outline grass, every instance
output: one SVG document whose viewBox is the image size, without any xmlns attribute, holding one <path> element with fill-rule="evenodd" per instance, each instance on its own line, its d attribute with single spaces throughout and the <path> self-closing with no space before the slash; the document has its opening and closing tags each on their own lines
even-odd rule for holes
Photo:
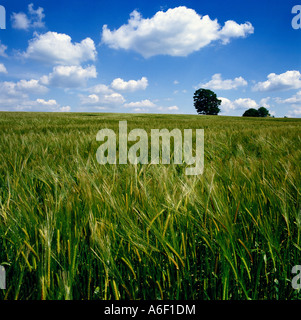
<svg viewBox="0 0 301 320">
<path fill-rule="evenodd" d="M 301 299 L 301 292 L 292 288 L 292 267 L 301 263 L 301 166 L 301 119 L 258 119 L 214 116 L 108 114 L 9 113 L 2 112 L 0 118 L 0 264 L 6 268 L 7 290 L 0 290 L 0 299 L 135 299 L 253 299 L 260 300 L 283 299 Z M 127 120 L 129 129 L 142 128 L 149 132 L 153 128 L 205 129 L 205 161 L 204 174 L 199 176 L 185 176 L 185 165 L 98 165 L 95 154 L 100 142 L 96 142 L 96 133 L 105 126 L 118 132 L 119 120 Z"/>
</svg>

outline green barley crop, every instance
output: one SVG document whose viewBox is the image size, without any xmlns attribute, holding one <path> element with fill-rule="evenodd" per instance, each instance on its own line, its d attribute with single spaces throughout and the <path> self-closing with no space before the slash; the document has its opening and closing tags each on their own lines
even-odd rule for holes
<svg viewBox="0 0 301 320">
<path fill-rule="evenodd" d="M 212 116 L 105 114 L 8 113 L 2 112 L 0 118 L 0 264 L 6 268 L 7 288 L 0 291 L 0 299 L 246 299 L 299 299 L 301 292 L 292 288 L 292 267 L 301 263 L 301 119 L 258 119 Z M 142 128 L 149 132 L 153 128 L 205 129 L 205 159 L 204 174 L 199 176 L 185 176 L 185 165 L 99 165 L 95 154 L 100 143 L 95 140 L 98 130 L 107 127 L 117 131 L 120 120 L 127 120 L 129 129 Z"/>
</svg>

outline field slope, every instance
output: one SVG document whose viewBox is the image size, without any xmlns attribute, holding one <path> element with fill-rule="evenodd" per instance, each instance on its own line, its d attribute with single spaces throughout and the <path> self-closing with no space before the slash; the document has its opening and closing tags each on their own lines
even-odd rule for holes
<svg viewBox="0 0 301 320">
<path fill-rule="evenodd" d="M 301 263 L 301 119 L 258 119 L 214 116 L 69 113 L 12 113 L 0 112 L 0 264 L 6 268 L 7 288 L 0 291 L 0 299 L 239 299 L 298 299 L 301 293 L 292 288 L 292 267 Z M 118 132 L 119 120 L 127 120 L 129 129 L 142 128 L 146 130 L 165 128 L 194 129 L 203 128 L 205 132 L 205 161 L 204 174 L 199 176 L 185 176 L 185 165 L 101 165 L 97 163 L 95 154 L 100 143 L 96 141 L 96 133 L 103 128 L 110 128 Z"/>
</svg>

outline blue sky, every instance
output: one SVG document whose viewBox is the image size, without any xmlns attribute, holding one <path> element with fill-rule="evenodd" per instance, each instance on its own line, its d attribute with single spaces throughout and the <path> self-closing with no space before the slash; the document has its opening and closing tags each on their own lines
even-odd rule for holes
<svg viewBox="0 0 301 320">
<path fill-rule="evenodd" d="M 199 88 L 207 88 L 215 92 L 222 101 L 220 114 L 240 116 L 247 108 L 265 106 L 276 117 L 301 117 L 301 29 L 292 28 L 292 19 L 296 16 L 291 10 L 298 2 L 289 0 L 259 1 L 216 0 L 206 1 L 128 1 L 38 0 L 34 1 L 2 0 L 0 4 L 6 8 L 6 30 L 0 30 L 0 111 L 103 112 L 166 113 L 196 114 L 193 104 L 193 92 Z"/>
</svg>

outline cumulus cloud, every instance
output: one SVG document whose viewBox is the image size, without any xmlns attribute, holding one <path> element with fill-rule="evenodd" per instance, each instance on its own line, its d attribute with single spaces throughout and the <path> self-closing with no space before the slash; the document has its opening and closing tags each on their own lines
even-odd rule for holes
<svg viewBox="0 0 301 320">
<path fill-rule="evenodd" d="M 149 112 L 149 110 L 145 108 L 135 108 L 131 111 L 139 113 L 145 113 Z"/>
<path fill-rule="evenodd" d="M 289 111 L 288 114 L 289 117 L 301 117 L 301 106 L 296 106 L 294 109 Z"/>
<path fill-rule="evenodd" d="M 32 3 L 28 5 L 28 11 L 31 19 L 31 26 L 35 28 L 41 28 L 45 26 L 43 20 L 45 16 L 44 11 L 44 9 L 40 7 L 36 10 L 33 9 L 33 3 Z"/>
<path fill-rule="evenodd" d="M 58 111 L 61 112 L 70 112 L 71 111 L 71 107 L 69 106 L 62 106 L 64 107 L 60 107 Z"/>
<path fill-rule="evenodd" d="M 234 105 L 235 105 L 237 109 L 242 109 L 257 108 L 259 107 L 257 103 L 253 99 L 247 98 L 240 98 L 234 101 Z"/>
<path fill-rule="evenodd" d="M 143 77 L 139 80 L 134 80 L 124 81 L 123 79 L 119 78 L 114 79 L 111 85 L 112 88 L 117 91 L 129 91 L 131 92 L 139 90 L 145 90 L 148 85 L 148 79 L 145 77 Z"/>
<path fill-rule="evenodd" d="M 118 83 L 114 80 L 110 86 L 103 84 L 98 84 L 94 86 L 85 89 L 83 90 L 91 93 L 87 95 L 79 94 L 81 106 L 87 106 L 102 110 L 111 108 L 124 106 L 126 101 L 122 94 L 117 92 L 112 88 L 117 89 L 121 91 L 134 91 L 142 88 L 141 84 L 137 81 L 132 80 L 127 82 L 122 80 L 122 82 Z M 134 107 L 134 105 L 129 104 L 125 106 Z"/>
<path fill-rule="evenodd" d="M 297 93 L 290 97 L 285 99 L 277 97 L 276 99 L 275 97 L 275 102 L 279 104 L 289 105 L 290 106 L 290 110 L 289 110 L 287 115 L 290 117 L 301 117 L 301 91 L 298 91 Z"/>
<path fill-rule="evenodd" d="M 3 97 L 27 97 L 28 94 L 43 94 L 47 92 L 48 90 L 45 86 L 41 85 L 38 80 L 33 79 L 31 80 L 21 80 L 15 83 L 10 81 L 0 82 L 0 96 Z"/>
<path fill-rule="evenodd" d="M 41 85 L 38 80 L 31 79 L 33 80 L 21 80 L 17 82 L 8 81 L 0 82 L 0 110 L 6 111 L 17 110 L 21 111 L 22 110 L 30 110 L 34 107 L 39 105 L 37 101 L 32 101 L 29 99 L 29 95 L 35 95 L 44 94 L 49 90 L 45 86 Z"/>
<path fill-rule="evenodd" d="M 30 21 L 25 13 L 19 12 L 21 13 L 13 13 L 11 17 L 12 23 L 12 27 L 15 29 L 21 29 L 26 30 L 28 29 L 30 25 Z"/>
<path fill-rule="evenodd" d="M 126 81 L 120 78 L 114 79 L 110 85 L 100 84 L 90 87 L 84 90 L 89 92 L 89 95 L 85 95 L 81 94 L 79 95 L 82 106 L 91 106 L 95 108 L 106 109 L 118 106 L 122 106 L 128 108 L 138 108 L 155 107 L 155 104 L 149 100 L 145 100 L 134 102 L 125 103 L 126 101 L 122 94 L 116 91 L 133 92 L 139 90 L 145 90 L 148 85 L 148 81 L 146 77 L 143 77 L 139 80 L 132 80 Z"/>
<path fill-rule="evenodd" d="M 277 98 L 275 99 L 277 103 L 288 104 L 301 104 L 301 91 L 298 91 L 296 94 L 289 98 L 285 99 Z"/>
<path fill-rule="evenodd" d="M 265 97 L 267 98 L 263 98 L 261 99 L 259 104 L 261 104 L 259 105 L 268 109 L 272 106 L 269 104 L 269 102 L 271 98 L 269 97 Z"/>
<path fill-rule="evenodd" d="M 221 110 L 223 113 L 227 113 L 231 111 L 231 110 L 235 110 L 236 108 L 233 102 L 227 98 L 223 97 L 220 97 L 217 99 L 221 100 L 221 104 L 220 106 Z"/>
<path fill-rule="evenodd" d="M 45 111 L 50 112 L 48 111 L 55 112 L 67 112 L 71 111 L 71 107 L 69 106 L 62 106 L 54 99 L 47 100 L 41 99 L 37 99 L 34 101 L 30 102 L 30 107 L 28 108 L 32 111 Z M 25 107 L 23 110 L 26 109 Z"/>
<path fill-rule="evenodd" d="M 94 94 L 92 94 L 87 96 L 81 95 L 80 96 L 81 100 L 81 104 L 84 105 L 93 105 L 99 103 L 100 99 L 98 95 Z"/>
<path fill-rule="evenodd" d="M 179 107 L 175 105 L 176 106 L 171 106 L 166 108 L 171 111 L 173 110 L 177 110 L 175 111 L 179 110 Z"/>
<path fill-rule="evenodd" d="M 121 94 L 117 93 L 111 93 L 109 94 L 91 94 L 87 96 L 83 95 L 79 95 L 81 101 L 81 105 L 84 106 L 91 106 L 104 108 L 109 107 L 119 106 L 123 104 L 125 101 L 124 97 Z"/>
<path fill-rule="evenodd" d="M 278 75 L 274 73 L 272 73 L 267 76 L 267 80 L 263 82 L 258 82 L 253 88 L 254 91 L 276 91 L 280 90 L 299 89 L 301 88 L 301 75 L 299 71 L 293 70 Z"/>
<path fill-rule="evenodd" d="M 46 86 L 41 85 L 38 80 L 33 79 L 31 80 L 21 80 L 16 83 L 16 89 L 26 93 L 38 94 L 45 93 L 49 90 L 45 87 Z"/>
<path fill-rule="evenodd" d="M 124 104 L 124 107 L 129 108 L 146 108 L 151 107 L 151 108 L 156 106 L 153 102 L 147 99 L 145 100 L 134 102 L 132 102 Z"/>
<path fill-rule="evenodd" d="M 3 65 L 5 64 L 0 63 L 0 73 L 7 73 L 7 70 L 5 66 Z"/>
<path fill-rule="evenodd" d="M 223 113 L 228 113 L 233 110 L 242 109 L 257 108 L 259 107 L 257 103 L 253 100 L 249 98 L 240 98 L 233 101 L 232 101 L 227 98 L 221 97 L 217 98 L 220 99 L 222 101 L 220 106 Z"/>
<path fill-rule="evenodd" d="M 134 50 L 146 58 L 157 55 L 186 56 L 208 45 L 212 42 L 217 40 L 221 40 L 223 44 L 228 44 L 231 38 L 245 37 L 254 32 L 254 28 L 249 22 L 242 24 L 238 24 L 234 21 L 227 21 L 222 29 L 216 19 L 212 21 L 208 15 L 201 16 L 194 10 L 184 6 L 180 6 L 166 11 L 167 12 L 159 11 L 152 18 L 146 19 L 142 18 L 141 14 L 136 10 L 131 13 L 128 22 L 116 30 L 111 31 L 106 24 L 102 30 L 102 42 L 111 48 L 116 49 Z"/>
<path fill-rule="evenodd" d="M 11 16 L 12 26 L 12 27 L 16 29 L 27 30 L 30 28 L 41 28 L 45 26 L 45 24 L 43 20 L 45 16 L 44 11 L 44 9 L 40 7 L 36 10 L 34 10 L 33 5 L 33 3 L 32 3 L 28 5 L 28 14 L 26 14 L 22 12 L 17 13 L 13 12 Z"/>
<path fill-rule="evenodd" d="M 47 100 L 42 99 L 30 100 L 27 96 L 23 95 L 24 96 L 2 97 L 0 94 L 0 110 L 5 111 L 31 111 L 54 112 L 67 112 L 71 111 L 71 106 L 61 106 L 57 101 L 53 99 Z"/>
<path fill-rule="evenodd" d="M 46 106 L 56 106 L 58 105 L 56 101 L 57 100 L 51 99 L 47 101 L 43 99 L 37 99 L 36 102 L 41 105 Z"/>
<path fill-rule="evenodd" d="M 233 80 L 231 79 L 223 80 L 221 74 L 214 74 L 209 82 L 201 84 L 199 84 L 199 87 L 210 88 L 208 89 L 217 90 L 227 90 L 236 89 L 239 87 L 243 86 L 247 86 L 247 82 L 244 78 L 240 77 L 238 77 Z"/>
<path fill-rule="evenodd" d="M 41 61 L 52 64 L 71 65 L 78 65 L 84 62 L 92 60 L 93 61 L 95 60 L 97 54 L 94 42 L 91 38 L 87 38 L 83 40 L 79 43 L 72 43 L 72 40 L 70 36 L 66 34 L 54 32 L 49 32 L 42 34 L 34 33 L 34 38 L 30 40 L 27 50 L 23 53 L 23 57 Z"/>
<path fill-rule="evenodd" d="M 55 87 L 71 88 L 80 87 L 85 85 L 87 80 L 91 78 L 96 78 L 97 74 L 95 66 L 90 66 L 86 68 L 79 66 L 57 66 L 53 68 L 53 72 L 48 75 L 41 78 L 41 83 Z"/>
<path fill-rule="evenodd" d="M 109 104 L 118 105 L 123 104 L 125 101 L 124 97 L 121 94 L 117 93 L 114 93 L 110 94 L 106 94 L 100 98 L 101 103 L 105 104 Z"/>
<path fill-rule="evenodd" d="M 171 111 L 178 111 L 179 109 L 179 107 L 175 105 L 167 107 L 159 106 L 153 102 L 147 99 L 146 99 L 144 100 L 143 100 L 135 102 L 125 103 L 123 106 L 126 108 L 132 108 L 131 112 L 138 112 L 143 113 L 141 112 L 147 113 L 151 111 L 154 112 L 165 112 L 167 113 Z"/>
<path fill-rule="evenodd" d="M 229 43 L 231 38 L 238 38 L 242 37 L 243 38 L 247 36 L 248 34 L 252 34 L 254 32 L 254 28 L 250 22 L 247 22 L 243 24 L 239 24 L 232 20 L 228 20 L 230 21 L 226 21 L 224 26 L 219 33 L 220 38 L 224 44 L 228 44 Z"/>
<path fill-rule="evenodd" d="M 22 93 L 15 87 L 17 87 L 16 83 L 9 81 L 3 81 L 5 82 L 0 82 L 0 96 L 3 100 L 4 99 L 14 98 L 21 95 L 24 95 L 24 93 Z"/>
<path fill-rule="evenodd" d="M 104 84 L 98 84 L 94 86 L 87 89 L 87 91 L 98 94 L 111 94 L 115 92 L 106 85 Z"/>
<path fill-rule="evenodd" d="M 4 52 L 7 50 L 7 46 L 1 43 L 1 40 L 0 42 L 0 56 L 5 57 L 7 57 L 7 54 Z"/>
</svg>

